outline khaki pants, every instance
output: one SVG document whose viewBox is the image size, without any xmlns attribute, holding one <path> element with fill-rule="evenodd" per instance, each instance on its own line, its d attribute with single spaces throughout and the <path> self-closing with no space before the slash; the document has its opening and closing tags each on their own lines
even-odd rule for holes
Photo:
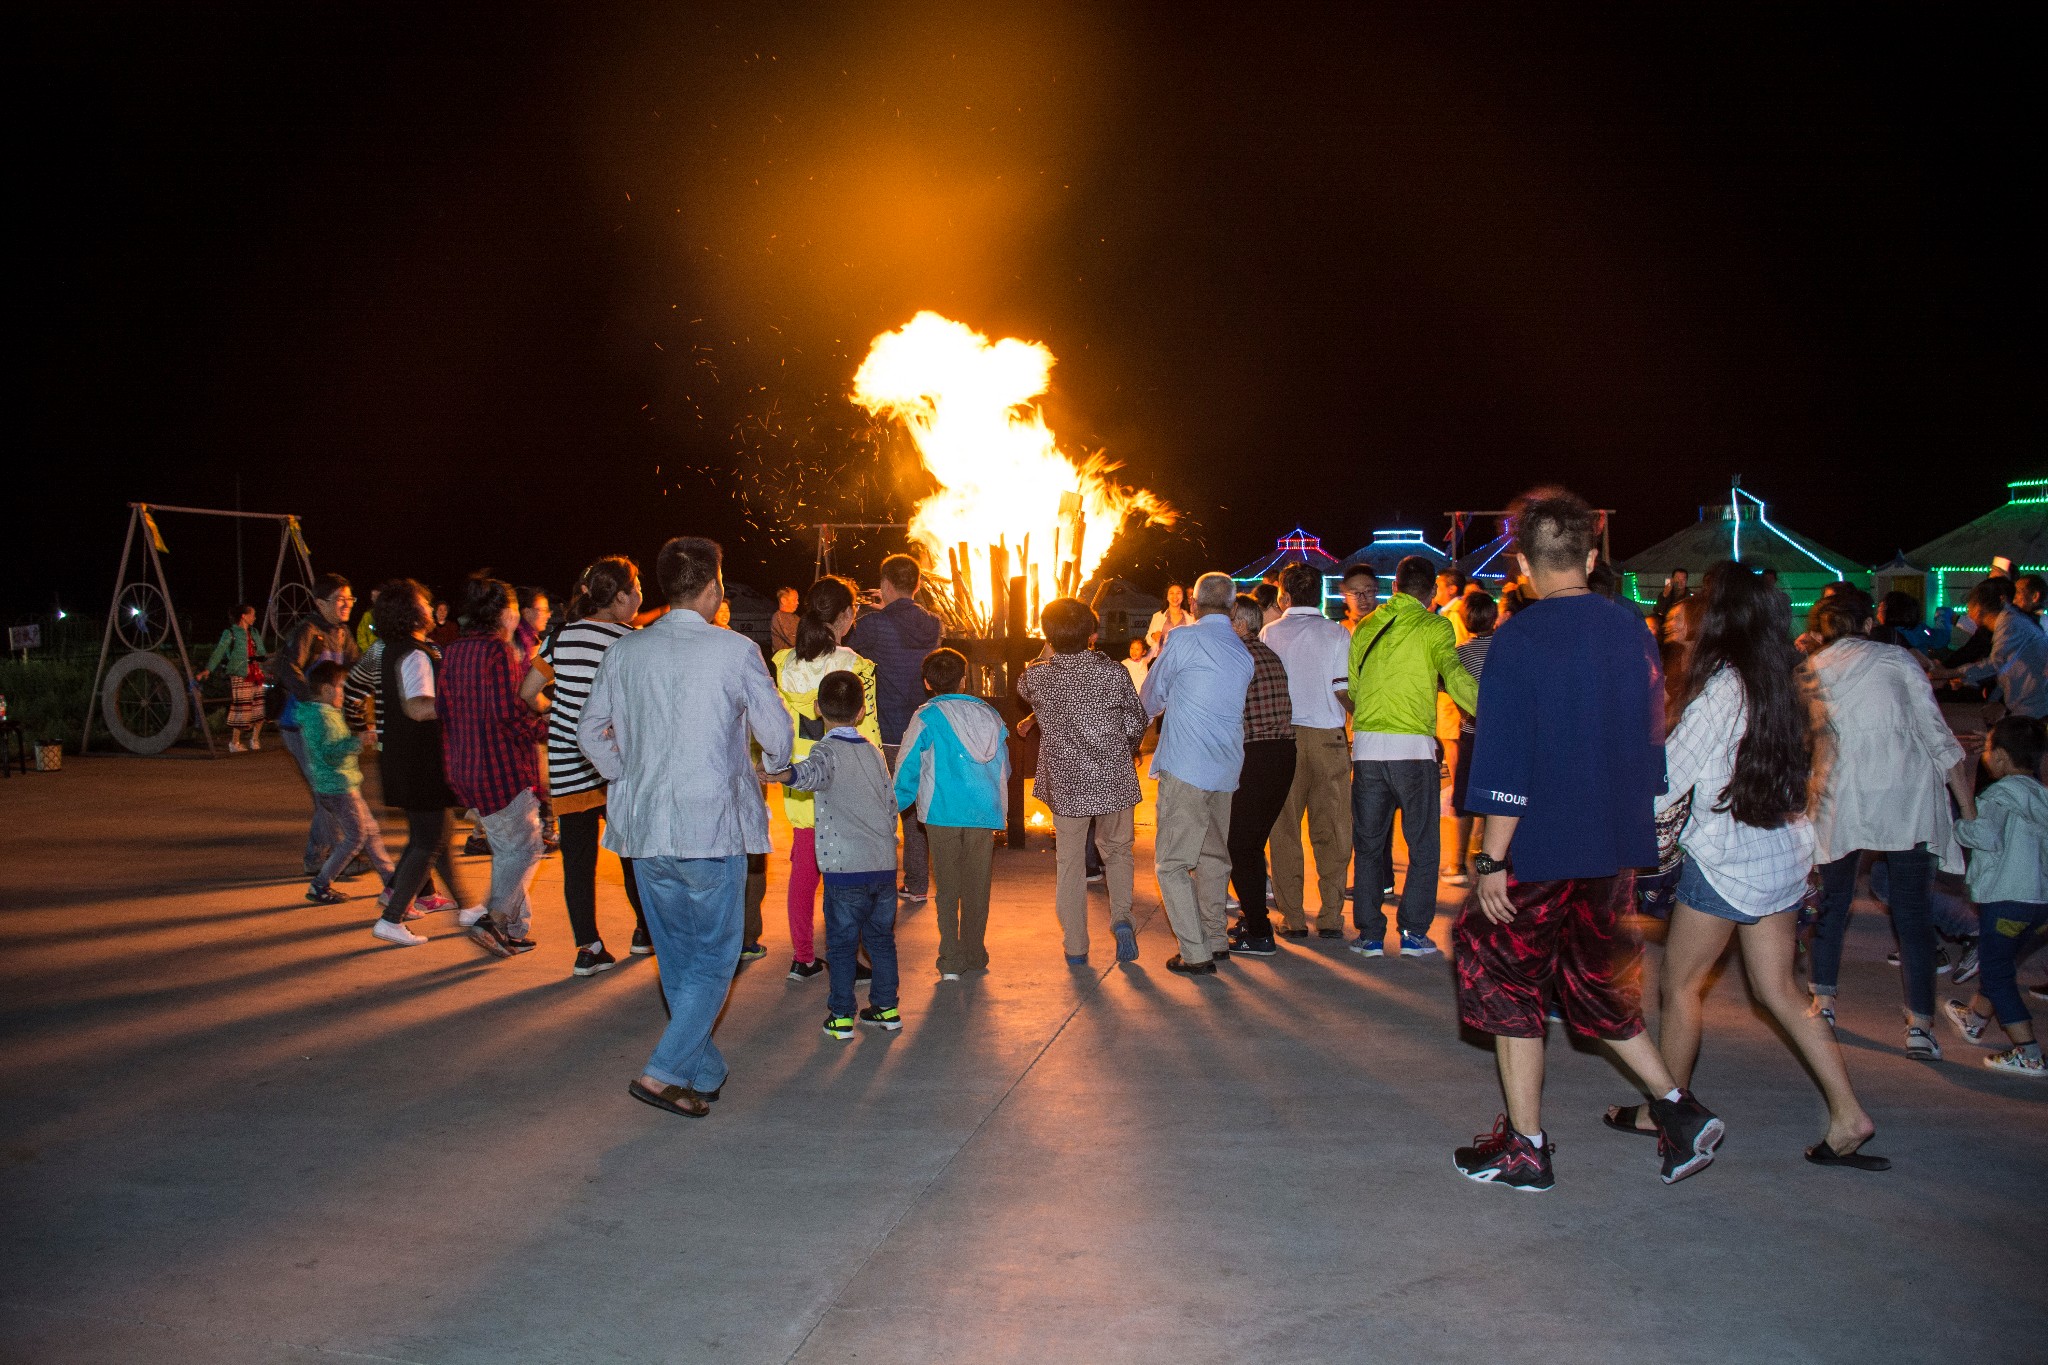
<svg viewBox="0 0 2048 1365">
<path fill-rule="evenodd" d="M 1294 731 L 1297 760 L 1289 795 L 1270 836 L 1274 904 L 1287 930 L 1305 929 L 1305 880 L 1301 828 L 1306 813 L 1318 878 L 1319 899 L 1318 928 L 1342 929 L 1347 868 L 1352 846 L 1350 798 L 1350 746 L 1344 730 L 1298 727 Z"/>
<path fill-rule="evenodd" d="M 1134 881 L 1133 848 L 1135 807 L 1106 815 L 1091 817 L 1053 817 L 1056 841 L 1056 912 L 1063 935 L 1066 956 L 1083 957 L 1089 950 L 1085 855 L 1089 824 L 1094 821 L 1109 896 L 1111 924 L 1130 923 Z"/>
<path fill-rule="evenodd" d="M 936 886 L 936 912 L 939 937 L 938 971 L 955 973 L 986 968 L 989 962 L 985 939 L 990 900 L 994 831 L 988 829 L 926 825 L 931 870 Z"/>
<path fill-rule="evenodd" d="M 1178 941 L 1182 961 L 1191 965 L 1211 960 L 1213 953 L 1228 948 L 1225 896 L 1230 868 L 1227 841 L 1232 792 L 1207 792 L 1166 773 L 1158 781 L 1155 870 L 1166 915 Z"/>
</svg>

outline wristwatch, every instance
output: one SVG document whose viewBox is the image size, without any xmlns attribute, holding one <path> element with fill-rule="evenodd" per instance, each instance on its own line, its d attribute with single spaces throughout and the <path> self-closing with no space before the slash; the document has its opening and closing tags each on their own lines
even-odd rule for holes
<svg viewBox="0 0 2048 1365">
<path fill-rule="evenodd" d="M 1473 855 L 1471 861 L 1472 867 L 1479 875 L 1484 876 L 1511 871 L 1511 864 L 1507 859 L 1496 860 L 1482 852 Z"/>
</svg>

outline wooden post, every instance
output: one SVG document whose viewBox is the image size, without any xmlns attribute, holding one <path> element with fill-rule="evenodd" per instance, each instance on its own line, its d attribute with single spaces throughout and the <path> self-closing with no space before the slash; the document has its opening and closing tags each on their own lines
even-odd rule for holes
<svg viewBox="0 0 2048 1365">
<path fill-rule="evenodd" d="M 1024 612 L 1027 599 L 1024 579 L 1021 575 L 1010 580 L 1007 601 L 1008 610 L 1007 637 L 1003 649 L 1005 663 L 1003 712 L 1011 727 L 1011 770 L 1008 792 L 1008 811 L 1005 841 L 1010 850 L 1023 850 L 1028 843 L 1028 813 L 1025 808 L 1024 776 L 1019 758 L 1020 747 L 1014 733 L 1020 710 L 1017 698 L 1017 687 L 1024 669 L 1031 661 L 1033 651 Z"/>
</svg>

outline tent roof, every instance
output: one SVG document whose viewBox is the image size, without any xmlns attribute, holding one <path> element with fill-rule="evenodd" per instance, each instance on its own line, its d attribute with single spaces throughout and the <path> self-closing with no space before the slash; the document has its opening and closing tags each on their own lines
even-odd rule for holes
<svg viewBox="0 0 2048 1365">
<path fill-rule="evenodd" d="M 1515 576 L 1519 570 L 1511 551 L 1513 536 L 1512 530 L 1504 530 L 1494 538 L 1468 552 L 1456 563 L 1469 577 L 1505 578 Z"/>
<path fill-rule="evenodd" d="M 1427 539 L 1425 533 L 1418 530 L 1389 528 L 1375 531 L 1371 542 L 1344 558 L 1340 567 L 1345 568 L 1362 563 L 1370 566 L 1383 578 L 1389 578 L 1401 560 L 1412 555 L 1419 555 L 1429 559 L 1441 569 L 1452 563 L 1448 554 Z"/>
<path fill-rule="evenodd" d="M 1744 503 L 1739 509 L 1739 522 L 1726 504 L 1704 507 L 1699 521 L 1616 565 L 1620 571 L 1641 575 L 1662 574 L 1681 567 L 1696 577 L 1713 563 L 1733 557 L 1736 527 L 1740 525 L 1740 562 L 1757 569 L 1774 568 L 1782 575 L 1824 573 L 1829 575 L 1865 572 L 1862 566 L 1769 519 L 1760 506 Z"/>
<path fill-rule="evenodd" d="M 1259 579 L 1266 573 L 1291 564 L 1304 564 L 1321 573 L 1335 573 L 1339 562 L 1323 549 L 1320 539 L 1298 527 L 1277 541 L 1274 552 L 1240 569 L 1232 576 L 1239 580 Z"/>
<path fill-rule="evenodd" d="M 1917 567 L 1988 570 L 1992 556 L 2005 555 L 2017 565 L 2048 565 L 2048 479 L 2028 479 L 2008 483 L 2008 502 L 1968 523 L 1909 552 L 1906 558 Z"/>
</svg>

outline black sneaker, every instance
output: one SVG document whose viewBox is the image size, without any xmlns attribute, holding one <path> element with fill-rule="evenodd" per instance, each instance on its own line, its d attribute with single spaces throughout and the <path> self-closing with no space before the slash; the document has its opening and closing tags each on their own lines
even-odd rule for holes
<svg viewBox="0 0 2048 1365">
<path fill-rule="evenodd" d="M 902 1025 L 901 1015 L 895 1007 L 880 1007 L 870 1006 L 859 1011 L 858 1017 L 862 1023 L 889 1031 L 899 1030 Z"/>
<path fill-rule="evenodd" d="M 593 948 L 583 948 L 578 951 L 572 971 L 575 976 L 590 976 L 610 969 L 617 965 L 616 960 L 600 943 Z"/>
<path fill-rule="evenodd" d="M 1308 928 L 1292 929 L 1282 927 L 1278 932 L 1280 937 L 1290 940 L 1306 940 L 1309 936 L 1310 932 Z"/>
<path fill-rule="evenodd" d="M 311 903 L 322 905 L 330 905 L 342 903 L 350 899 L 347 894 L 334 889 L 330 886 L 322 886 L 316 883 L 309 887 L 305 894 L 305 900 Z"/>
<path fill-rule="evenodd" d="M 1212 951 L 1212 962 L 1220 962 L 1229 960 L 1231 953 L 1230 949 L 1226 948 Z"/>
<path fill-rule="evenodd" d="M 809 962 L 793 960 L 787 975 L 789 980 L 807 980 L 815 977 L 825 970 L 824 961 L 815 959 Z"/>
<path fill-rule="evenodd" d="M 856 961 L 853 979 L 857 982 L 871 980 L 873 975 L 871 967 L 867 964 Z"/>
<path fill-rule="evenodd" d="M 749 944 L 744 944 L 739 955 L 739 961 L 744 962 L 750 962 L 760 960 L 766 956 L 766 950 L 763 944 L 757 942 Z"/>
<path fill-rule="evenodd" d="M 1937 947 L 1934 957 L 1935 975 L 1949 975 L 1952 969 L 1952 964 L 1946 947 Z M 1886 963 L 1894 967 L 1900 966 L 1900 954 L 1895 950 L 1886 955 Z"/>
<path fill-rule="evenodd" d="M 1217 969 L 1213 961 L 1190 964 L 1185 962 L 1179 954 L 1170 957 L 1165 964 L 1167 970 L 1179 974 L 1192 975 L 1215 974 Z"/>
<path fill-rule="evenodd" d="M 1492 1133 L 1475 1136 L 1474 1145 L 1455 1149 L 1453 1156 L 1454 1166 L 1465 1177 L 1476 1182 L 1497 1184 L 1528 1192 L 1548 1191 L 1555 1184 L 1551 1156 L 1556 1147 L 1546 1139 L 1541 1147 L 1512 1129 L 1506 1115 L 1501 1114 Z"/>
<path fill-rule="evenodd" d="M 1651 1099 L 1651 1112 L 1659 1130 L 1659 1150 L 1662 1161 L 1661 1179 L 1671 1185 L 1703 1169 L 1712 1162 L 1716 1149 L 1725 1136 L 1725 1124 L 1697 1101 L 1689 1091 L 1682 1091 L 1678 1100 Z"/>
<path fill-rule="evenodd" d="M 1231 951 L 1254 956 L 1271 956 L 1277 954 L 1277 947 L 1273 938 L 1269 936 L 1254 938 L 1246 936 L 1242 930 L 1233 930 L 1230 937 Z"/>
<path fill-rule="evenodd" d="M 491 850 L 488 840 L 485 836 L 479 833 L 472 833 L 466 840 L 462 851 L 464 856 L 490 856 Z"/>
<path fill-rule="evenodd" d="M 1316 930 L 1318 937 L 1327 940 L 1335 940 L 1342 939 L 1344 934 L 1342 929 L 1331 929 L 1324 928 Z"/>
<path fill-rule="evenodd" d="M 651 955 L 654 951 L 649 934 L 643 926 L 637 926 L 632 937 L 629 950 L 632 955 Z"/>
<path fill-rule="evenodd" d="M 507 935 L 487 913 L 467 928 L 468 936 L 487 951 L 500 958 L 509 958 L 514 952 Z"/>
</svg>

